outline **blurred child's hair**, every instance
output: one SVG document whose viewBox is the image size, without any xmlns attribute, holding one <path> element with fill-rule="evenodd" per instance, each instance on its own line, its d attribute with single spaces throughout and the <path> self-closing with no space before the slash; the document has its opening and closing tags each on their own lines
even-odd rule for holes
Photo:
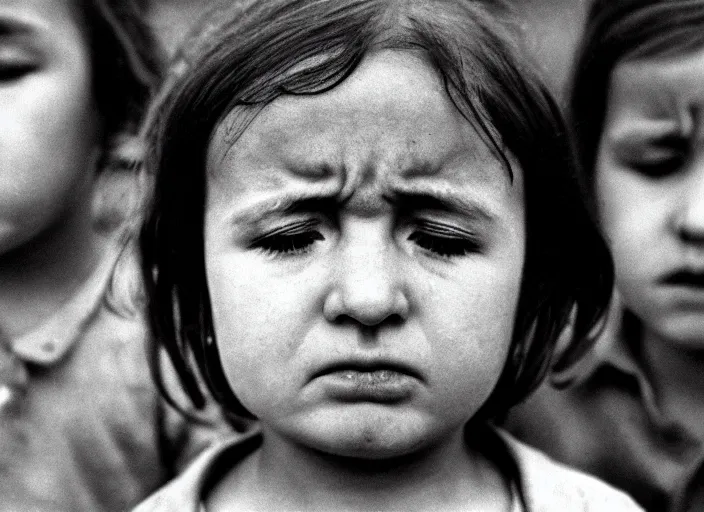
<svg viewBox="0 0 704 512">
<path fill-rule="evenodd" d="M 144 157 L 139 131 L 151 100 L 160 85 L 164 66 L 164 59 L 161 49 L 146 20 L 147 0 L 72 0 L 85 33 L 90 57 L 92 90 L 102 126 L 101 154 L 98 162 L 93 201 L 93 228 L 102 233 L 115 233 L 118 227 L 122 239 L 124 255 L 120 257 L 109 288 L 108 303 L 119 314 L 134 314 L 139 308 L 141 284 L 132 277 L 129 269 L 132 263 L 127 242 L 134 225 L 139 222 L 140 189 L 137 171 L 140 167 Z"/>
<path fill-rule="evenodd" d="M 584 205 L 574 169 L 574 159 L 561 116 L 548 91 L 517 48 L 508 25 L 498 21 L 487 2 L 462 0 L 243 0 L 209 18 L 181 55 L 186 71 L 176 77 L 153 115 L 147 168 L 155 172 L 155 188 L 141 240 L 151 326 L 156 340 L 152 360 L 157 363 L 159 348 L 166 348 L 194 405 L 203 404 L 202 381 L 228 413 L 247 414 L 230 389 L 222 369 L 214 336 L 204 263 L 203 224 L 206 184 L 206 151 L 215 128 L 232 109 L 240 109 L 244 122 L 228 128 L 229 141 L 234 141 L 263 107 L 282 95 L 313 95 L 332 89 L 351 75 L 366 55 L 381 49 L 422 52 L 443 80 L 448 96 L 511 174 L 524 172 L 527 236 L 523 278 L 510 353 L 497 386 L 478 417 L 487 418 L 500 414 L 534 390 L 551 364 L 568 364 L 592 342 L 588 334 L 599 324 L 611 294 L 613 271 L 610 256 Z M 555 342 L 575 309 L 575 342 L 553 362 Z M 510 169 L 509 155 L 515 156 L 520 168 Z M 152 365 L 159 380 L 159 364 Z"/>
<path fill-rule="evenodd" d="M 704 48 L 704 0 L 596 0 L 589 11 L 582 41 L 577 53 L 568 99 L 569 103 L 568 120 L 575 135 L 575 141 L 580 173 L 591 202 L 590 207 L 595 208 L 593 193 L 593 177 L 597 153 L 606 112 L 609 88 L 612 71 L 619 63 L 632 60 L 680 55 Z"/>
<path fill-rule="evenodd" d="M 110 160 L 120 159 L 120 146 L 128 136 L 137 134 L 141 119 L 155 90 L 159 85 L 163 63 L 161 53 L 145 20 L 145 0 L 78 0 L 79 11 L 85 24 L 90 52 L 94 94 L 103 125 L 104 135 L 104 161 L 98 168 L 102 170 L 110 166 Z M 112 162 L 119 167 L 133 165 L 133 162 Z"/>
<path fill-rule="evenodd" d="M 137 206 L 140 201 L 140 189 L 135 175 L 143 160 L 143 146 L 138 136 L 138 131 L 151 100 L 160 85 L 164 63 L 162 51 L 146 21 L 147 0 L 72 0 L 85 33 L 90 59 L 93 92 L 101 123 L 102 134 L 100 159 L 97 163 L 98 174 L 94 188 L 93 209 L 94 227 L 101 232 L 110 233 L 128 221 L 133 224 L 138 222 Z"/>
</svg>

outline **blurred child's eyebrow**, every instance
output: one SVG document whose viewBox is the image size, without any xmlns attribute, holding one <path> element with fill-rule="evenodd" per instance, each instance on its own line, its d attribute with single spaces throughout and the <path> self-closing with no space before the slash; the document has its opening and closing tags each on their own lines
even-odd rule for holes
<svg viewBox="0 0 704 512">
<path fill-rule="evenodd" d="M 0 14 L 0 37 L 7 37 L 31 35 L 36 32 L 36 28 L 31 24 L 24 21 Z"/>
<path fill-rule="evenodd" d="M 646 142 L 666 145 L 676 139 L 681 138 L 687 134 L 682 133 L 680 124 L 673 120 L 648 120 L 646 121 L 630 122 L 622 126 L 617 126 L 608 137 L 613 143 L 621 145 L 633 145 Z"/>
</svg>

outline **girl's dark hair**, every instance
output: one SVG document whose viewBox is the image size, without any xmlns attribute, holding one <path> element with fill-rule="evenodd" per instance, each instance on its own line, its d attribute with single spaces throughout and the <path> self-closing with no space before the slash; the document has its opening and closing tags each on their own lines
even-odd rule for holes
<svg viewBox="0 0 704 512">
<path fill-rule="evenodd" d="M 176 73 L 152 120 L 148 169 L 154 170 L 155 190 L 141 238 L 150 320 L 155 339 L 152 367 L 159 381 L 158 351 L 163 347 L 169 354 L 184 387 L 196 406 L 204 404 L 201 382 L 229 413 L 247 414 L 228 386 L 217 351 L 204 266 L 203 225 L 206 177 L 206 153 L 213 130 L 233 108 L 255 111 L 283 94 L 302 95 L 319 94 L 343 82 L 369 53 L 382 49 L 424 52 L 444 82 L 448 96 L 511 172 L 508 155 L 516 157 L 525 178 L 527 236 L 525 265 L 511 351 L 497 386 L 478 417 L 491 417 L 504 412 L 538 386 L 550 364 L 567 365 L 591 343 L 589 335 L 602 318 L 611 294 L 613 271 L 610 256 L 583 202 L 575 172 L 573 155 L 561 115 L 548 91 L 512 41 L 512 32 L 492 12 L 488 2 L 464 0 L 249 0 L 211 16 L 201 28 L 202 37 L 186 43 L 179 65 L 186 72 Z M 553 362 L 555 342 L 575 311 L 575 342 Z"/>
<path fill-rule="evenodd" d="M 105 158 L 115 158 L 109 153 L 120 144 L 125 136 L 136 135 L 150 98 L 160 82 L 163 61 L 160 50 L 145 20 L 146 4 L 144 0 L 79 0 L 78 5 L 86 27 L 91 57 L 93 88 L 98 109 L 103 119 Z M 101 170 L 107 166 L 100 165 Z"/>
<path fill-rule="evenodd" d="M 588 13 L 584 36 L 577 53 L 568 99 L 568 120 L 574 132 L 580 172 L 591 201 L 591 208 L 595 207 L 593 195 L 593 178 L 597 152 L 606 112 L 609 88 L 612 71 L 621 62 L 643 58 L 672 56 L 684 54 L 704 47 L 704 0 L 596 0 Z"/>
</svg>

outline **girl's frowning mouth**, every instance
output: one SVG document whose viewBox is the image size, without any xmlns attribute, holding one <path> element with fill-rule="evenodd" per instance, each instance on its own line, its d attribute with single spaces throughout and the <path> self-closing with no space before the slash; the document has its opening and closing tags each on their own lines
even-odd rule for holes
<svg viewBox="0 0 704 512">
<path fill-rule="evenodd" d="M 384 363 L 350 363 L 336 363 L 316 373 L 312 380 L 316 381 L 323 385 L 328 395 L 337 400 L 348 402 L 370 402 L 395 403 L 409 399 L 415 387 L 423 380 L 418 372 L 412 369 L 394 364 Z"/>
</svg>

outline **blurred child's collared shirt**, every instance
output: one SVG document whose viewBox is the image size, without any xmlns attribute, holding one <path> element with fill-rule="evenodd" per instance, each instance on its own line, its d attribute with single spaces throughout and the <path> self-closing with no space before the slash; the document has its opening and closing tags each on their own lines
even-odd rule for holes
<svg viewBox="0 0 704 512">
<path fill-rule="evenodd" d="M 682 426 L 666 417 L 658 406 L 652 386 L 619 328 L 601 337 L 593 350 L 570 371 L 568 380 L 559 376 L 553 380 L 557 387 L 546 382 L 523 404 L 512 410 L 505 427 L 520 439 L 544 451 L 557 460 L 593 474 L 626 491 L 648 510 L 654 512 L 704 511 L 704 440 L 698 439 Z"/>
<path fill-rule="evenodd" d="M 504 465 L 516 467 L 506 472 L 517 472 L 515 480 L 511 482 L 512 494 L 511 512 L 637 512 L 641 510 L 629 497 L 594 478 L 556 463 L 536 450 L 517 441 L 505 433 L 491 429 L 485 446 L 492 446 L 503 453 L 496 453 L 495 464 L 505 470 Z M 200 455 L 188 469 L 136 508 L 133 512 L 205 512 L 203 501 L 205 490 L 226 471 L 262 445 L 261 433 L 252 430 L 248 435 L 218 444 Z"/>
<path fill-rule="evenodd" d="M 135 310 L 125 311 L 108 300 L 107 291 L 113 279 L 121 245 L 115 242 L 87 282 L 56 314 L 34 330 L 17 339 L 5 340 L 0 346 L 0 511 L 65 512 L 101 512 L 124 510 L 138 502 L 164 482 L 211 440 L 229 430 L 221 422 L 210 426 L 189 424 L 161 400 L 148 370 L 146 351 L 147 330 L 143 315 Z"/>
</svg>

